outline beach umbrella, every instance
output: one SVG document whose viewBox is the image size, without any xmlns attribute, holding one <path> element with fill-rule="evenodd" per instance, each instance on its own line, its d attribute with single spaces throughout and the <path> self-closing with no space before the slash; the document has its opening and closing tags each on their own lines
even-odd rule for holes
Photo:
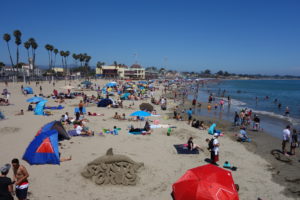
<svg viewBox="0 0 300 200">
<path fill-rule="evenodd" d="M 239 200 L 238 193 L 235 186 L 232 176 L 231 172 L 211 164 L 206 165 L 190 169 L 176 182 L 172 185 L 174 199 L 177 200 L 221 200 Z"/>
<path fill-rule="evenodd" d="M 117 83 L 115 82 L 110 82 L 105 85 L 108 87 L 113 87 L 117 86 Z"/>
<path fill-rule="evenodd" d="M 35 103 L 46 100 L 41 97 L 32 97 L 28 99 L 25 101 L 31 103 Z"/>
<path fill-rule="evenodd" d="M 147 103 L 143 103 L 141 104 L 140 104 L 139 108 L 144 111 L 152 112 L 154 108 L 153 107 L 151 104 Z"/>
<path fill-rule="evenodd" d="M 131 116 L 146 117 L 147 117 L 151 116 L 151 114 L 147 112 L 143 111 L 137 111 L 129 115 Z"/>
</svg>

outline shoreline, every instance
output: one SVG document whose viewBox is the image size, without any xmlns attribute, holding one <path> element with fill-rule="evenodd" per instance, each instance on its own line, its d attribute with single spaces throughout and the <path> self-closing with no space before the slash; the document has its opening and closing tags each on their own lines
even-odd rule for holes
<svg viewBox="0 0 300 200">
<path fill-rule="evenodd" d="M 234 142 L 242 144 L 248 151 L 259 156 L 263 159 L 267 161 L 271 165 L 267 168 L 272 174 L 272 180 L 277 183 L 285 187 L 283 194 L 287 197 L 295 198 L 296 199 L 300 198 L 300 160 L 299 149 L 295 156 L 291 156 L 287 157 L 281 153 L 281 146 L 282 140 L 265 131 L 261 131 L 257 132 L 253 131 L 247 131 L 248 135 L 251 139 L 251 142 L 244 142 L 242 143 L 237 141 L 235 136 L 240 130 L 238 126 L 236 127 L 230 122 L 224 119 L 217 119 L 209 116 L 197 115 L 193 114 L 193 119 L 204 121 L 205 125 L 211 125 L 212 123 L 216 123 L 218 128 L 222 130 L 225 134 L 227 136 Z M 192 101 L 186 98 L 185 103 L 181 108 L 186 110 L 190 108 L 190 107 L 194 110 L 198 106 L 192 106 Z M 169 97 L 173 94 L 168 94 L 170 102 L 174 99 Z M 206 107 L 208 103 L 202 103 L 202 107 Z M 208 139 L 210 136 L 208 133 L 207 135 Z M 277 157 L 278 159 L 274 158 Z"/>
</svg>

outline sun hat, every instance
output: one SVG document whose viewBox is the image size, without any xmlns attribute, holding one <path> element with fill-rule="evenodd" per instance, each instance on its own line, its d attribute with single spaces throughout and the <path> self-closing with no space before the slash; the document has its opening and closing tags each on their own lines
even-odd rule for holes
<svg viewBox="0 0 300 200">
<path fill-rule="evenodd" d="M 220 135 L 218 133 L 213 133 L 215 134 L 212 136 L 217 137 Z"/>
</svg>

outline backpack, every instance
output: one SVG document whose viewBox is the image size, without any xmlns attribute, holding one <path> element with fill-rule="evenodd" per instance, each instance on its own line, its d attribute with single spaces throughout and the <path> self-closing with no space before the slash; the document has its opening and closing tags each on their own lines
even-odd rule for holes
<svg viewBox="0 0 300 200">
<path fill-rule="evenodd" d="M 213 138 L 209 141 L 208 146 L 208 150 L 212 150 L 214 148 L 213 141 L 214 143 L 214 138 Z"/>
</svg>

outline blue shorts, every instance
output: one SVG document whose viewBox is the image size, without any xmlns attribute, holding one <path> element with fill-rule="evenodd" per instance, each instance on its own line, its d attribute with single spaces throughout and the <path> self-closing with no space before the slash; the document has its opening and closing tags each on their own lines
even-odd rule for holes
<svg viewBox="0 0 300 200">
<path fill-rule="evenodd" d="M 16 195 L 18 199 L 27 199 L 27 197 L 28 187 L 23 189 L 17 189 L 16 187 Z"/>
</svg>

